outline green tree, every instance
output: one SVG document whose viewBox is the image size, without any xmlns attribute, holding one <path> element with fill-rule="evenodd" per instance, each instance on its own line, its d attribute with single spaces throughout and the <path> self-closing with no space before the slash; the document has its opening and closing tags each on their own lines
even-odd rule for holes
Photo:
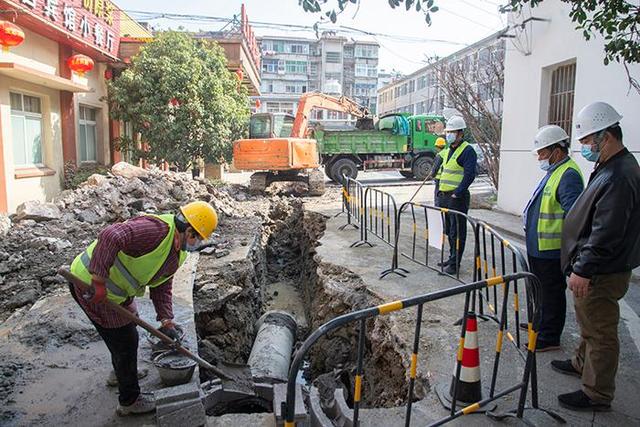
<svg viewBox="0 0 640 427">
<path fill-rule="evenodd" d="M 108 96 L 112 117 L 131 124 L 134 135 L 140 134 L 140 141 L 146 146 L 141 150 L 137 138 L 129 136 L 119 138 L 120 149 L 158 165 L 165 161 L 183 171 L 196 164 L 197 158 L 216 163 L 230 158 L 232 141 L 245 134 L 250 112 L 246 89 L 241 86 L 235 74 L 228 71 L 223 50 L 214 42 L 193 40 L 187 33 L 169 31 L 161 33 L 151 42 L 145 45 L 132 61 L 131 66 L 108 84 Z"/>
</svg>

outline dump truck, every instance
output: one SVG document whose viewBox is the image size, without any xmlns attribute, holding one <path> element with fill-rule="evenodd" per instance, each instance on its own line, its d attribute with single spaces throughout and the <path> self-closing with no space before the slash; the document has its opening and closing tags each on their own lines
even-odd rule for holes
<svg viewBox="0 0 640 427">
<path fill-rule="evenodd" d="M 317 141 L 319 151 L 326 175 L 334 181 L 340 182 L 343 175 L 355 179 L 359 170 L 398 170 L 404 177 L 422 180 L 429 174 L 435 155 L 435 140 L 444 133 L 445 121 L 444 116 L 432 115 L 409 115 L 404 113 L 386 114 L 378 119 L 372 129 L 329 130 L 315 124 L 309 135 Z"/>
<path fill-rule="evenodd" d="M 235 168 L 242 170 L 257 171 L 250 177 L 250 190 L 255 191 L 263 191 L 271 183 L 277 181 L 300 181 L 308 183 L 309 195 L 320 195 L 324 193 L 324 175 L 320 169 L 320 157 L 316 140 L 308 138 L 308 123 L 311 112 L 315 109 L 324 109 L 348 113 L 360 119 L 371 127 L 373 123 L 368 110 L 346 97 L 335 97 L 317 92 L 309 92 L 301 96 L 295 117 L 286 114 L 261 113 L 252 115 L 250 121 L 249 138 L 235 141 L 233 145 L 233 158 Z"/>
</svg>

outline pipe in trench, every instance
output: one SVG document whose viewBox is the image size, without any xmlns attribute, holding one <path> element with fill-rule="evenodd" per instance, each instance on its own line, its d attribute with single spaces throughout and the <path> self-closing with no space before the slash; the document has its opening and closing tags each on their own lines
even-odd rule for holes
<svg viewBox="0 0 640 427">
<path fill-rule="evenodd" d="M 297 324 L 293 316 L 288 313 L 280 311 L 269 311 L 260 318 L 255 326 L 258 330 L 248 361 L 255 382 L 282 383 L 287 381 L 293 347 L 295 342 Z"/>
</svg>

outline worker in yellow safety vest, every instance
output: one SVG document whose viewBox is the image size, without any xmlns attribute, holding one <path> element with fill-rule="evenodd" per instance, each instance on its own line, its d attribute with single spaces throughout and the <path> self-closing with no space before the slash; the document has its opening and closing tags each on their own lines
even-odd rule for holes
<svg viewBox="0 0 640 427">
<path fill-rule="evenodd" d="M 524 211 L 523 217 L 526 239 L 527 255 L 531 271 L 540 279 L 542 296 L 540 323 L 538 327 L 539 334 L 536 344 L 536 351 L 541 352 L 560 349 L 560 339 L 564 327 L 566 312 L 566 282 L 560 263 L 561 236 L 565 216 L 584 189 L 583 177 L 577 164 L 569 155 L 570 137 L 560 126 L 548 125 L 540 128 L 534 138 L 533 154 L 537 156 L 540 168 L 545 174 L 534 191 Z M 520 326 L 528 329 L 527 323 Z"/>
<path fill-rule="evenodd" d="M 162 332 L 177 340 L 181 337 L 173 320 L 172 291 L 173 276 L 185 260 L 188 252 L 198 250 L 203 240 L 208 239 L 217 226 L 218 220 L 216 212 L 210 204 L 203 201 L 197 201 L 182 206 L 177 214 L 143 215 L 121 223 L 112 224 L 101 231 L 97 239 L 75 258 L 71 266 L 71 272 L 86 284 L 91 284 L 94 292 L 88 293 L 79 285 L 70 285 L 70 293 L 89 318 L 105 343 L 111 355 L 113 370 L 107 382 L 108 386 L 117 386 L 119 393 L 118 415 L 141 414 L 155 410 L 154 400 L 140 391 L 138 380 L 147 374 L 137 370 L 138 335 L 135 324 L 127 317 L 114 311 L 103 302 L 107 300 L 121 305 L 131 312 L 137 314 L 134 298 L 143 296 L 148 288 Z"/>
<path fill-rule="evenodd" d="M 470 203 L 470 196 L 469 187 L 475 179 L 476 173 L 477 154 L 471 145 L 464 140 L 464 131 L 467 125 L 461 116 L 452 116 L 447 122 L 445 130 L 448 147 L 446 154 L 443 158 L 443 165 L 439 181 L 438 201 L 441 207 L 461 212 L 467 214 Z M 448 237 L 450 251 L 449 258 L 438 265 L 445 268 L 444 271 L 449 274 L 456 274 L 459 268 L 465 246 L 467 232 L 466 219 L 463 215 L 445 214 L 444 230 Z"/>
<path fill-rule="evenodd" d="M 435 186 L 434 191 L 434 206 L 440 206 L 438 197 L 440 176 L 441 176 L 443 168 L 444 159 L 447 155 L 448 151 L 445 138 L 438 137 L 435 142 L 436 156 L 435 154 L 433 165 L 429 175 L 431 177 L 433 177 Z"/>
</svg>

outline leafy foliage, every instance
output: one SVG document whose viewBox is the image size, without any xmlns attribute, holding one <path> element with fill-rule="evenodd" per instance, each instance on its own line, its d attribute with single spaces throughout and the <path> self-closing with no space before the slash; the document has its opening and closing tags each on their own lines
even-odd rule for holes
<svg viewBox="0 0 640 427">
<path fill-rule="evenodd" d="M 235 75 L 227 70 L 223 50 L 214 42 L 193 40 L 187 33 L 169 31 L 160 34 L 157 38 L 143 47 L 137 56 L 133 58 L 131 66 L 108 84 L 108 98 L 113 118 L 132 124 L 133 135 L 140 135 L 140 142 L 136 137 L 124 136 L 118 140 L 120 151 L 132 153 L 136 159 L 142 158 L 158 165 L 165 161 L 184 171 L 200 158 L 214 163 L 230 158 L 232 141 L 242 136 L 246 131 L 250 112 L 248 96 Z"/>
<path fill-rule="evenodd" d="M 107 175 L 109 173 L 110 169 L 104 166 L 98 164 L 92 165 L 83 165 L 79 167 L 76 166 L 75 162 L 67 161 L 64 166 L 64 190 L 74 190 L 76 189 L 93 174 Z"/>
<path fill-rule="evenodd" d="M 314 13 L 323 13 L 332 23 L 336 23 L 338 15 L 345 11 L 349 4 L 359 4 L 361 0 L 336 0 L 335 6 L 322 7 L 330 2 L 326 0 L 299 0 L 299 3 L 305 12 Z M 439 10 L 438 6 L 434 6 L 434 0 L 387 0 L 390 7 L 395 9 L 400 7 L 403 3 L 407 11 L 414 8 L 416 12 L 424 14 L 426 23 L 431 26 L 432 20 L 431 14 Z"/>
</svg>

